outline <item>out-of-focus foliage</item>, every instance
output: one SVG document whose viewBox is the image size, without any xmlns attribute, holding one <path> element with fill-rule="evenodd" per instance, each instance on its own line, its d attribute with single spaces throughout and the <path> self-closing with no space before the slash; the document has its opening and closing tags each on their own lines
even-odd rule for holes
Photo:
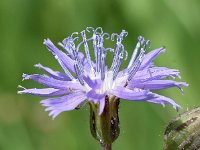
<svg viewBox="0 0 200 150">
<path fill-rule="evenodd" d="M 159 57 L 156 61 L 157 65 L 177 68 L 181 71 L 182 81 L 188 81 L 189 87 L 185 88 L 185 93 L 183 96 L 176 88 L 168 90 L 162 91 L 161 94 L 169 96 L 182 106 L 182 111 L 200 104 L 200 94 L 199 90 L 200 78 L 199 58 L 200 56 L 200 0 L 110 0 L 5 0 L 1 0 L 0 3 L 0 150 L 78 150 L 99 149 L 99 146 L 90 134 L 89 125 L 89 107 L 87 106 L 80 110 L 64 113 L 59 116 L 53 121 L 39 104 L 39 98 L 31 96 L 16 94 L 18 84 L 22 84 L 27 87 L 34 87 L 38 86 L 34 82 L 28 81 L 21 83 L 21 77 L 22 73 L 37 73 L 41 72 L 33 67 L 34 64 L 39 63 L 60 70 L 59 66 L 51 55 L 42 44 L 44 38 L 49 38 L 56 43 L 75 31 L 80 31 L 89 26 L 95 27 L 100 26 L 107 32 L 120 32 L 123 28 L 129 32 L 129 36 L 124 40 L 124 44 L 127 50 L 132 51 L 137 41 L 137 36 L 142 35 L 152 41 L 151 49 L 164 45 L 167 49 L 166 53 Z M 168 106 L 164 109 L 159 105 L 145 103 L 131 102 L 123 102 L 120 105 L 121 134 L 113 146 L 113 150 L 119 150 L 123 149 L 128 150 L 134 149 L 139 150 L 158 150 L 162 149 L 163 141 L 163 133 L 166 126 L 170 119 L 177 115 L 176 111 L 171 107 Z"/>
</svg>

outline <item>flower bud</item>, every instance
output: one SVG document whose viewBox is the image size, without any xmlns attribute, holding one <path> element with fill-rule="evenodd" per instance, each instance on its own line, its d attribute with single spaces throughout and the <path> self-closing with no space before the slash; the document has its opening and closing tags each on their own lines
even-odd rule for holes
<svg viewBox="0 0 200 150">
<path fill-rule="evenodd" d="M 164 136 L 164 146 L 163 150 L 195 150 L 200 149 L 200 107 L 197 107 L 197 108 L 190 110 L 182 114 L 178 117 L 172 121 L 170 122 L 165 131 Z"/>
</svg>

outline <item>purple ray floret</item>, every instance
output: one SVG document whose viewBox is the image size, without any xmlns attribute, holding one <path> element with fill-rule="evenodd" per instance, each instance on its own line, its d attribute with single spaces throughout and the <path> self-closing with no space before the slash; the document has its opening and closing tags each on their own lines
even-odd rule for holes
<svg viewBox="0 0 200 150">
<path fill-rule="evenodd" d="M 178 87 L 182 92 L 182 87 L 187 85 L 187 83 L 170 80 L 169 76 L 173 79 L 180 76 L 178 70 L 164 67 L 159 67 L 154 65 L 153 60 L 166 50 L 163 47 L 153 50 L 148 53 L 145 53 L 147 49 L 150 45 L 150 41 L 145 39 L 141 36 L 138 37 L 138 42 L 131 56 L 127 67 L 121 69 L 122 62 L 128 58 L 128 53 L 122 43 L 123 39 L 129 34 L 124 30 L 119 34 L 114 33 L 112 34 L 104 33 L 101 27 L 96 28 L 88 27 L 80 33 L 76 32 L 62 41 L 59 45 L 63 50 L 58 49 L 49 39 L 44 40 L 44 44 L 53 55 L 63 70 L 63 72 L 55 71 L 40 64 L 34 66 L 42 70 L 47 74 L 39 75 L 41 74 L 33 74 L 31 75 L 23 74 L 23 80 L 31 79 L 46 87 L 39 89 L 34 88 L 30 89 L 24 89 L 17 92 L 20 94 L 30 94 L 42 97 L 49 97 L 46 99 L 41 101 L 41 104 L 46 107 L 45 111 L 50 111 L 49 115 L 53 117 L 53 119 L 62 112 L 73 110 L 87 102 L 99 105 L 99 116 L 103 112 L 105 104 L 105 97 L 112 97 L 114 96 L 125 100 L 138 101 L 144 101 L 163 105 L 170 104 L 177 110 L 180 106 L 171 99 L 167 97 L 154 93 L 150 90 L 161 90 L 173 87 Z M 110 38 L 112 42 L 116 40 L 115 48 L 108 48 L 104 46 L 105 40 L 109 40 Z M 113 60 L 109 68 L 106 60 L 111 59 L 107 57 L 107 53 L 113 53 Z M 93 52 L 94 58 L 89 54 Z"/>
</svg>

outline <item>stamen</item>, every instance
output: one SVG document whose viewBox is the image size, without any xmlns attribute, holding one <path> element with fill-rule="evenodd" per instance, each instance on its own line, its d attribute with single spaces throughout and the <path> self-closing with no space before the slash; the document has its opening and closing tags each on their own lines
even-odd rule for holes
<svg viewBox="0 0 200 150">
<path fill-rule="evenodd" d="M 103 30 L 102 27 L 98 27 L 95 29 L 95 32 L 96 34 L 100 34 L 100 35 L 103 34 Z M 98 30 L 100 30 L 98 31 Z M 100 31 L 100 32 L 99 32 Z"/>
<path fill-rule="evenodd" d="M 114 41 L 115 36 L 117 39 L 119 35 L 117 33 L 113 33 L 111 36 L 111 40 Z"/>
<path fill-rule="evenodd" d="M 67 50 L 68 53 L 68 50 L 66 49 L 64 44 L 60 42 L 57 44 L 63 48 L 63 49 Z"/>
<path fill-rule="evenodd" d="M 75 39 L 73 37 L 74 35 L 78 35 L 80 33 L 76 32 L 73 32 L 70 37 L 73 39 Z"/>
<path fill-rule="evenodd" d="M 97 27 L 93 35 L 93 37 L 97 38 L 93 40 L 94 52 L 95 52 L 96 64 L 96 72 L 100 72 L 101 70 L 101 59 L 102 55 L 103 41 L 103 35 L 102 37 L 103 31 L 101 27 Z"/>
<path fill-rule="evenodd" d="M 124 52 L 124 48 L 122 44 L 123 37 L 127 36 L 128 34 L 129 33 L 124 30 L 121 30 L 123 31 L 119 34 L 121 35 L 119 35 L 115 33 L 114 32 L 111 36 L 111 40 L 114 40 L 114 37 L 117 36 L 117 42 L 115 47 L 115 51 L 113 60 L 110 70 L 114 71 L 114 70 L 118 69 L 116 68 L 118 64 L 118 62 L 117 62 L 119 58 L 118 58 L 120 54 L 118 53 L 120 53 L 120 49 L 122 49 L 123 53 L 122 51 L 122 55 Z"/>
<path fill-rule="evenodd" d="M 90 54 L 88 45 L 86 37 L 85 31 L 84 29 L 81 33 L 83 39 L 85 52 L 86 54 L 87 59 L 90 65 L 91 69 L 93 69 L 93 67 Z"/>
<path fill-rule="evenodd" d="M 124 60 L 127 60 L 128 56 L 128 53 L 125 49 L 124 53 L 125 51 L 125 56 Z"/>
<path fill-rule="evenodd" d="M 140 43 L 143 43 L 143 47 L 141 48 L 139 56 L 138 56 L 134 62 L 133 62 L 131 67 L 129 69 L 128 67 L 129 78 L 128 76 L 128 81 L 130 81 L 136 73 L 138 70 L 142 62 L 143 57 L 145 52 L 148 46 L 149 48 L 150 44 L 150 41 L 149 40 L 145 41 L 144 40 Z"/>
<path fill-rule="evenodd" d="M 79 58 L 78 57 L 78 52 L 74 45 L 72 44 L 70 44 L 70 47 L 72 51 L 72 53 L 75 59 Z"/>
<path fill-rule="evenodd" d="M 120 34 L 120 35 L 122 38 L 122 40 L 124 36 L 125 38 L 128 34 L 128 32 L 124 30 L 123 29 L 121 33 Z"/>
<path fill-rule="evenodd" d="M 108 49 L 110 48 L 105 49 L 103 44 L 104 42 L 104 38 L 108 40 L 109 38 L 110 40 L 110 35 L 107 33 L 103 33 L 101 37 L 100 35 L 99 45 L 100 44 L 101 53 L 100 58 L 101 56 L 101 61 L 100 65 L 101 65 L 100 69 L 101 73 L 101 80 L 104 80 L 105 78 L 105 74 L 106 62 L 106 58 L 107 52 L 108 50 L 113 51 L 113 49 Z"/>
<path fill-rule="evenodd" d="M 94 32 L 95 31 L 93 27 L 88 27 L 86 28 L 87 32 L 89 32 L 93 31 Z"/>
<path fill-rule="evenodd" d="M 72 80 L 74 80 L 75 79 L 70 72 L 65 66 L 62 61 L 61 61 L 57 55 L 54 55 L 55 58 L 58 62 L 68 77 Z"/>
<path fill-rule="evenodd" d="M 110 70 L 112 70 L 113 71 L 116 65 L 116 60 L 117 62 L 118 56 L 120 54 L 118 54 L 120 50 L 121 44 L 117 43 L 115 47 L 115 50 L 113 51 L 115 51 L 113 60 Z M 119 36 L 118 37 L 119 39 Z"/>
<path fill-rule="evenodd" d="M 79 37 L 75 37 L 74 39 L 73 37 L 73 42 L 78 41 Z"/>
<path fill-rule="evenodd" d="M 68 38 L 66 38 L 61 42 L 65 45 L 68 43 Z"/>
<path fill-rule="evenodd" d="M 71 36 L 78 34 L 78 32 L 76 32 L 72 33 L 72 34 L 69 38 L 69 46 L 72 52 L 72 54 L 74 58 L 75 62 L 76 60 L 78 64 L 81 72 L 83 73 L 83 66 L 78 56 L 78 50 L 80 50 L 75 47 L 74 41 L 80 37 L 71 38 L 73 37 Z"/>
<path fill-rule="evenodd" d="M 106 48 L 105 51 L 108 52 L 106 51 L 113 52 L 114 52 L 114 49 L 112 48 Z"/>
<path fill-rule="evenodd" d="M 150 40 L 147 40 L 145 45 L 145 49 L 150 48 Z"/>
<path fill-rule="evenodd" d="M 63 43 L 59 42 L 58 45 L 61 46 L 70 56 L 71 58 L 73 56 L 72 51 L 70 47 L 70 41 L 71 43 L 70 38 L 72 41 L 71 37 L 69 38 L 70 37 L 66 38 L 61 42 Z"/>
<path fill-rule="evenodd" d="M 62 47 L 64 49 L 65 49 L 65 45 L 63 43 L 59 42 L 58 45 Z M 68 53 L 68 50 L 67 51 Z"/>
<path fill-rule="evenodd" d="M 106 50 L 103 45 L 104 41 L 104 37 L 107 36 L 105 39 L 109 39 L 110 37 L 111 36 L 107 33 L 105 33 L 101 35 L 96 35 L 97 39 L 96 60 L 96 72 L 100 72 L 101 74 L 100 73 L 101 77 L 101 80 L 104 80 L 105 79 L 105 75 L 106 59 Z"/>
<path fill-rule="evenodd" d="M 131 68 L 131 71 L 130 69 L 129 74 L 128 81 L 130 81 L 136 73 L 140 66 L 142 61 L 142 55 L 138 56 L 138 57 Z"/>
<path fill-rule="evenodd" d="M 76 40 L 77 42 L 79 38 L 78 35 L 80 33 L 77 32 L 75 32 L 71 34 L 72 35 L 68 37 L 69 41 L 69 47 L 73 48 L 71 49 L 76 49 L 75 46 L 76 48 L 75 43 Z M 75 36 L 75 37 L 72 36 L 76 35 Z"/>
<path fill-rule="evenodd" d="M 119 55 L 117 61 L 116 59 L 116 64 L 114 69 L 113 72 L 113 80 L 116 78 L 119 71 L 120 67 L 121 66 L 124 55 L 124 51 L 126 56 L 124 57 L 127 57 L 128 53 L 127 55 L 127 51 L 124 50 L 124 46 L 122 44 L 121 46 L 122 49 Z"/>
<path fill-rule="evenodd" d="M 96 36 L 98 37 L 97 45 L 96 58 L 96 72 L 100 72 L 101 56 L 102 54 L 102 38 L 100 36 Z"/>
<path fill-rule="evenodd" d="M 129 69 L 131 67 L 135 60 L 138 53 L 139 49 L 142 44 L 142 41 L 144 41 L 144 38 L 141 36 L 139 36 L 138 39 L 138 43 L 137 43 L 132 55 L 132 56 L 129 63 L 127 68 Z"/>
<path fill-rule="evenodd" d="M 75 72 L 77 76 L 77 78 L 82 86 L 83 84 L 84 86 L 84 81 L 82 77 L 82 74 L 80 68 L 79 63 L 75 61 L 74 66 Z"/>
<path fill-rule="evenodd" d="M 105 78 L 105 73 L 106 59 L 106 54 L 103 53 L 101 57 L 101 80 L 103 81 Z"/>
<path fill-rule="evenodd" d="M 74 41 L 78 38 L 74 39 L 70 36 L 67 38 L 66 46 L 65 47 L 69 48 L 65 50 L 68 50 L 69 55 L 70 53 L 71 58 L 75 59 L 75 52 L 74 54 L 73 49 L 75 49 L 75 45 Z"/>
<path fill-rule="evenodd" d="M 71 45 L 72 52 L 74 57 L 74 59 L 77 63 L 79 67 L 81 73 L 83 73 L 84 69 L 83 70 L 83 66 L 78 56 L 78 53 L 77 48 L 74 48 L 76 47 Z"/>
<path fill-rule="evenodd" d="M 88 27 L 87 26 L 86 31 L 90 33 L 91 32 L 93 32 L 93 35 L 91 39 L 93 39 L 93 46 L 95 57 L 96 59 L 96 51 L 97 47 L 96 40 L 97 42 L 97 37 L 96 33 L 95 33 L 97 29 L 96 30 L 92 27 Z"/>
<path fill-rule="evenodd" d="M 92 40 L 94 39 L 92 38 L 88 39 L 86 39 L 86 40 L 79 43 L 76 49 L 77 49 L 78 52 L 79 50 L 81 45 L 85 43 L 83 42 L 87 42 L 87 43 Z"/>
<path fill-rule="evenodd" d="M 97 36 L 95 32 L 93 32 L 93 37 L 92 35 L 93 43 L 93 48 L 95 57 L 95 61 L 97 58 L 97 46 L 98 34 Z"/>
<path fill-rule="evenodd" d="M 116 62 L 116 66 L 114 70 L 113 71 L 113 80 L 115 80 L 117 76 L 119 70 L 123 59 L 123 54 L 122 51 L 119 55 L 118 61 Z"/>
<path fill-rule="evenodd" d="M 103 32 L 102 37 L 108 40 L 110 38 L 110 34 L 108 33 L 104 33 Z"/>
</svg>

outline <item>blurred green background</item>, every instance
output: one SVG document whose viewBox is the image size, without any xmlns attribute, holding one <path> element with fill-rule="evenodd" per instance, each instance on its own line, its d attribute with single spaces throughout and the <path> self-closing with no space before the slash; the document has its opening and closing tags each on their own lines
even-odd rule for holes
<svg viewBox="0 0 200 150">
<path fill-rule="evenodd" d="M 60 68 L 52 56 L 42 44 L 44 38 L 50 38 L 55 43 L 60 41 L 74 31 L 81 31 L 88 26 L 96 27 L 101 26 L 107 33 L 120 32 L 123 28 L 129 32 L 129 36 L 124 40 L 124 44 L 127 49 L 131 51 L 135 46 L 138 35 L 142 35 L 146 38 L 151 40 L 151 50 L 164 45 L 167 49 L 166 53 L 162 55 L 156 60 L 156 64 L 160 66 L 166 66 L 179 69 L 182 76 L 182 81 L 186 81 L 190 84 L 188 88 L 184 88 L 185 94 L 183 95 L 175 88 L 158 92 L 161 94 L 168 96 L 173 99 L 182 106 L 181 112 L 199 105 L 200 101 L 199 96 L 200 72 L 199 67 L 200 57 L 200 0 L 194 0 L 98 0 L 1 0 L 0 3 L 0 150 L 79 150 L 100 149 L 98 143 L 94 140 L 90 134 L 89 125 L 89 107 L 87 106 L 82 109 L 61 114 L 53 121 L 39 104 L 40 98 L 27 95 L 16 95 L 18 84 L 28 87 L 34 87 L 38 86 L 34 82 L 28 81 L 21 83 L 21 77 L 22 73 L 39 73 L 40 71 L 32 66 L 37 63 L 41 63 L 54 69 Z M 121 134 L 117 140 L 113 145 L 113 150 L 161 150 L 163 143 L 163 133 L 166 126 L 169 121 L 178 114 L 171 106 L 163 107 L 155 104 L 121 101 L 120 108 Z"/>
</svg>

